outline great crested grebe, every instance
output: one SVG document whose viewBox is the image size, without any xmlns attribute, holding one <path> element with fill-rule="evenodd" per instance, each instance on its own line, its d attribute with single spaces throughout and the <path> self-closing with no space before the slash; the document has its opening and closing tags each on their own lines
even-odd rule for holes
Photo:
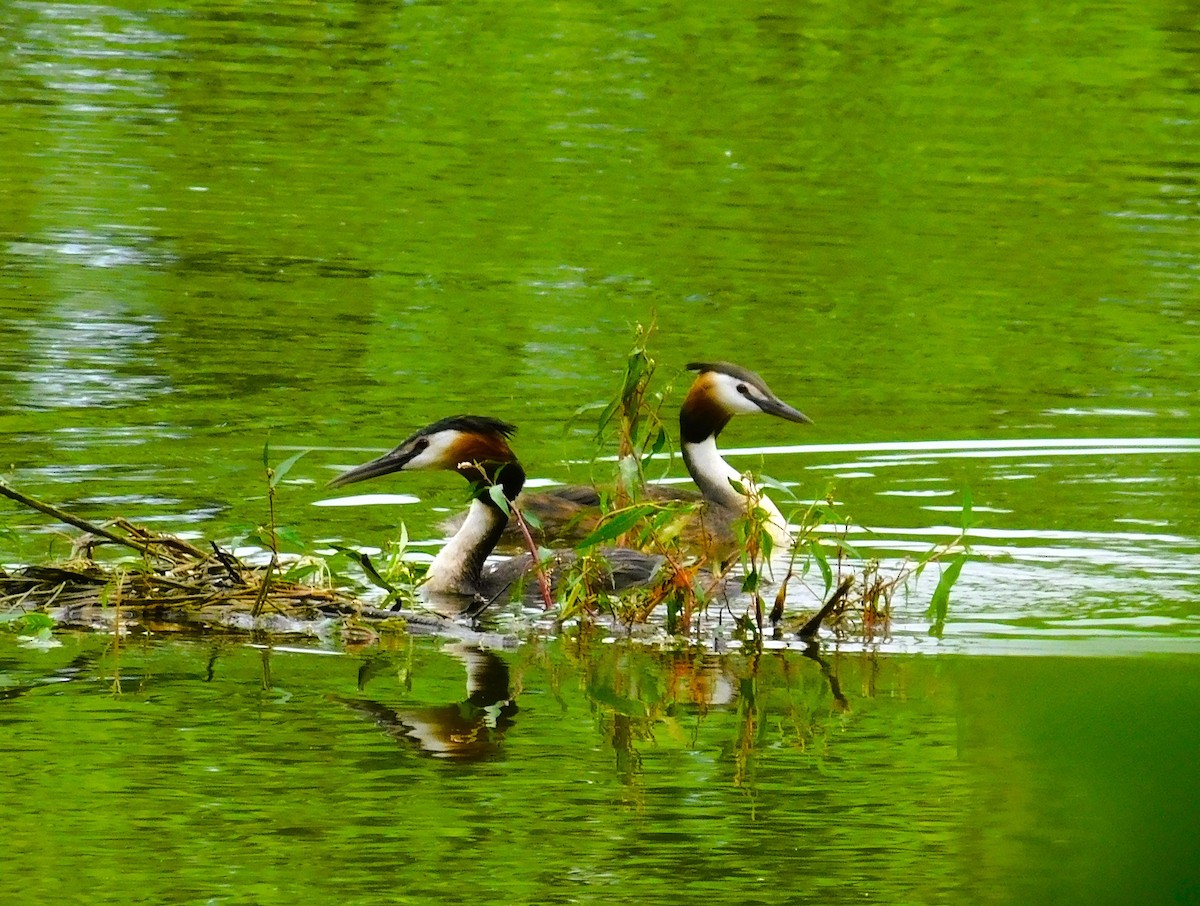
<svg viewBox="0 0 1200 906">
<path fill-rule="evenodd" d="M 476 614 L 509 588 L 534 570 L 531 554 L 522 554 L 492 565 L 485 564 L 509 521 L 507 515 L 492 495 L 492 486 L 498 486 L 508 502 L 516 499 L 525 481 L 525 472 L 507 442 L 516 429 L 511 425 L 490 417 L 462 415 L 446 418 L 422 428 L 385 455 L 345 471 L 328 483 L 332 488 L 400 471 L 439 470 L 455 471 L 472 484 L 473 500 L 459 529 L 431 562 L 422 589 L 429 597 L 457 599 L 457 613 Z M 606 549 L 603 553 L 609 568 L 608 585 L 612 591 L 649 581 L 663 559 L 628 549 Z M 556 554 L 554 566 L 562 566 L 574 556 L 568 551 Z"/>
<path fill-rule="evenodd" d="M 792 422 L 811 424 L 809 417 L 778 398 L 757 373 L 728 362 L 693 362 L 686 367 L 698 373 L 681 406 L 679 415 L 682 459 L 700 494 L 676 486 L 648 485 L 644 496 L 651 501 L 699 501 L 703 503 L 684 539 L 709 553 L 724 553 L 733 540 L 733 523 L 748 512 L 749 495 L 735 488 L 731 481 L 742 483 L 742 474 L 726 463 L 718 449 L 715 440 L 734 416 L 766 413 Z M 584 486 L 567 486 L 533 494 L 523 494 L 517 503 L 536 518 L 543 538 L 569 540 L 585 537 L 597 524 L 601 496 L 595 488 Z M 750 488 L 758 504 L 771 515 L 767 528 L 776 543 L 790 543 L 787 524 L 776 506 L 764 495 Z M 457 518 L 445 524 L 450 530 L 460 524 Z"/>
</svg>

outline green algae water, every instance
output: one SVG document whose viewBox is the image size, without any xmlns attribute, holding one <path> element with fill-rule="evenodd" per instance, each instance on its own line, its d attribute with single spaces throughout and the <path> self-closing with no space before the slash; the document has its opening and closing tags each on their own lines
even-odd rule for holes
<svg viewBox="0 0 1200 906">
<path fill-rule="evenodd" d="M 462 487 L 442 475 L 399 476 L 375 487 L 391 505 L 344 505 L 324 482 L 433 420 L 468 411 L 517 423 L 516 449 L 534 480 L 609 479 L 587 407 L 613 395 L 636 325 L 652 320 L 667 413 L 683 399 L 687 361 L 728 359 L 753 369 L 815 425 L 737 419 L 720 438 L 732 464 L 765 472 L 807 499 L 831 497 L 853 521 L 856 548 L 893 565 L 955 535 L 964 488 L 975 502 L 972 550 L 941 638 L 928 634 L 929 576 L 897 601 L 889 632 L 869 642 L 825 637 L 816 661 L 797 649 L 658 654 L 609 634 L 476 650 L 424 639 L 355 649 L 328 637 L 262 650 L 238 640 L 59 636 L 62 647 L 41 651 L 0 632 L 0 721 L 9 758 L 0 791 L 7 832 L 0 856 L 0 893 L 6 902 L 419 902 L 471 897 L 500 902 L 1197 902 L 1196 654 L 1200 654 L 1200 90 L 1200 28 L 1188 4 L 1123 0 L 1095 8 L 1039 6 L 640 5 L 424 3 L 17 2 L 0 12 L 0 474 L 23 490 L 97 521 L 119 515 L 154 528 L 233 543 L 266 520 L 263 444 L 278 458 L 309 448 L 278 489 L 280 519 L 303 545 L 383 545 L 403 521 L 419 552 L 439 543 L 438 521 L 462 504 Z M 60 526 L 0 503 L 0 566 L 47 561 L 70 551 Z M 678 460 L 661 462 L 661 478 L 683 477 Z"/>
<path fill-rule="evenodd" d="M 1198 875 L 1194 858 L 1198 679 L 1192 662 L 1169 658 L 823 656 L 821 662 L 789 652 L 719 659 L 576 641 L 498 652 L 421 641 L 354 653 L 260 649 L 230 641 L 137 643 L 116 652 L 105 638 L 72 636 L 50 653 L 6 649 L 0 656 L 0 714 L 10 766 L 0 793 L 6 824 L 0 891 L 7 902 L 436 902 L 468 898 L 499 902 L 781 902 L 852 903 L 1196 902 Z"/>
</svg>

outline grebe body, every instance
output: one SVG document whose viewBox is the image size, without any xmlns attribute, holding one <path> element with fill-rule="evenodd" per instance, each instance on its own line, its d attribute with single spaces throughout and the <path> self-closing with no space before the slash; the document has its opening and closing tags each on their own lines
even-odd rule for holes
<svg viewBox="0 0 1200 906">
<path fill-rule="evenodd" d="M 644 498 L 651 502 L 679 502 L 700 504 L 682 535 L 687 545 L 708 554 L 725 555 L 733 544 L 735 522 L 747 514 L 751 500 L 770 514 L 767 529 L 778 544 L 791 543 L 786 521 L 774 503 L 756 488 L 747 486 L 740 473 L 727 463 L 717 447 L 717 438 L 734 416 L 767 414 L 795 423 L 811 424 L 810 418 L 777 397 L 758 374 L 735 364 L 724 362 L 691 362 L 687 368 L 698 373 L 681 406 L 679 416 L 681 457 L 699 492 L 680 487 L 649 484 L 644 490 Z M 600 516 L 600 495 L 596 488 L 585 486 L 567 486 L 533 494 L 524 494 L 517 500 L 522 509 L 536 517 L 542 540 L 571 541 L 583 538 L 595 528 Z M 464 524 L 455 519 L 447 523 L 448 529 Z M 515 537 L 515 527 L 508 527 L 507 537 Z M 734 480 L 746 491 L 735 488 Z"/>
<path fill-rule="evenodd" d="M 472 502 L 459 528 L 431 562 L 421 590 L 440 605 L 457 600 L 457 613 L 477 613 L 532 571 L 534 566 L 531 554 L 519 555 L 494 564 L 486 563 L 508 524 L 508 515 L 491 493 L 498 486 L 509 503 L 518 498 L 526 475 L 508 442 L 515 430 L 510 424 L 484 416 L 463 415 L 446 418 L 421 428 L 387 454 L 341 473 L 328 484 L 334 488 L 400 471 L 441 470 L 457 472 L 473 485 Z M 637 551 L 612 549 L 603 552 L 610 566 L 609 584 L 612 591 L 649 581 L 662 560 Z M 574 556 L 568 551 L 554 556 L 554 566 L 562 567 Z"/>
</svg>

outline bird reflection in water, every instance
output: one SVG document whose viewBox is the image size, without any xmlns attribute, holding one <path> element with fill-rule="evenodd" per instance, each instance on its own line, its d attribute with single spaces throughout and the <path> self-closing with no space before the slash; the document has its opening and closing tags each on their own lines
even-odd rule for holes
<svg viewBox="0 0 1200 906">
<path fill-rule="evenodd" d="M 398 741 L 435 757 L 463 761 L 483 761 L 497 756 L 504 735 L 511 725 L 519 707 L 511 700 L 509 669 L 504 660 L 490 650 L 466 643 L 459 643 L 442 649 L 462 661 L 467 671 L 467 696 L 465 700 L 439 705 L 394 709 L 375 701 L 334 696 L 336 700 L 375 722 Z"/>
</svg>

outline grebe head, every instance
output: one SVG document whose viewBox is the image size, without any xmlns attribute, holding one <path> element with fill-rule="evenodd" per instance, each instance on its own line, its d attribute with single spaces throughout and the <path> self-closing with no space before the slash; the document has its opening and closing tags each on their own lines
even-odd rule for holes
<svg viewBox="0 0 1200 906">
<path fill-rule="evenodd" d="M 399 471 L 442 470 L 456 471 L 474 484 L 484 478 L 486 486 L 496 483 L 503 485 L 507 498 L 514 499 L 525 479 L 515 456 L 508 444 L 508 438 L 517 430 L 511 425 L 496 419 L 482 416 L 461 415 L 443 419 L 421 428 L 387 454 L 343 472 L 329 482 L 329 487 L 338 487 Z"/>
<path fill-rule="evenodd" d="M 694 362 L 687 365 L 687 369 L 699 372 L 681 408 L 681 423 L 685 441 L 698 442 L 708 437 L 717 435 L 734 415 L 766 413 L 796 423 L 811 423 L 811 419 L 776 396 L 758 374 L 737 365 L 725 362 L 707 363 Z"/>
</svg>

